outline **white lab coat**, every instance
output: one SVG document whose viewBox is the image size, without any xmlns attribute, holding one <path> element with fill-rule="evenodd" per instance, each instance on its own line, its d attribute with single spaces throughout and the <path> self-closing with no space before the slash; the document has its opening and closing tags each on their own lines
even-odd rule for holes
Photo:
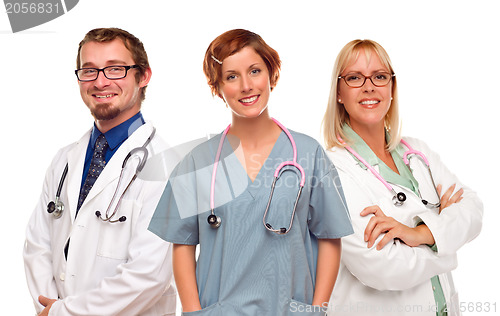
<svg viewBox="0 0 500 316">
<path fill-rule="evenodd" d="M 476 193 L 463 185 L 446 167 L 440 160 L 437 154 L 433 152 L 421 141 L 414 139 L 405 139 L 415 149 L 423 152 L 429 160 L 435 183 L 443 185 L 443 192 L 456 182 L 456 190 L 464 188 L 463 200 L 444 209 L 441 214 L 424 206 L 419 197 L 407 188 L 391 184 L 397 192 L 403 191 L 408 198 L 403 206 L 394 206 L 391 193 L 371 172 L 360 167 L 355 159 L 344 148 L 335 148 L 327 152 L 329 157 L 337 168 L 345 195 L 355 234 L 342 238 L 342 259 L 339 273 L 330 303 L 328 315 L 423 315 L 436 316 L 436 309 L 432 286 L 430 281 L 431 277 L 438 275 L 446 298 L 449 316 L 459 315 L 458 295 L 454 288 L 450 272 L 458 266 L 456 253 L 459 248 L 476 237 L 481 230 L 483 206 Z M 421 220 L 428 226 L 434 237 L 438 251 L 433 251 L 429 246 L 409 247 L 399 240 L 388 243 L 380 252 L 375 247 L 384 235 L 379 236 L 374 246 L 369 250 L 363 236 L 365 229 L 372 215 L 364 217 L 359 215 L 364 208 L 372 205 L 378 205 L 386 215 L 394 218 L 407 226 L 415 227 Z M 423 197 L 436 197 L 429 175 L 423 164 L 418 163 L 418 170 L 413 171 L 419 182 Z"/>
<path fill-rule="evenodd" d="M 124 196 L 115 219 L 123 215 L 127 217 L 125 222 L 115 223 L 103 222 L 96 217 L 95 213 L 97 209 L 104 215 L 115 191 L 125 156 L 134 148 L 142 146 L 151 133 L 153 125 L 146 123 L 137 129 L 120 147 L 107 164 L 92 188 L 75 218 L 77 203 L 81 184 L 84 161 L 90 135 L 90 130 L 78 141 L 60 150 L 47 171 L 40 200 L 29 221 L 24 252 L 25 269 L 29 289 L 35 303 L 36 311 L 40 312 L 44 307 L 38 303 L 38 295 L 60 299 L 51 306 L 50 315 L 175 315 L 176 290 L 172 283 L 171 244 L 163 241 L 147 229 L 168 177 L 168 171 L 157 157 L 167 146 L 157 134 L 148 146 L 149 158 L 145 168 Z M 65 207 L 61 218 L 57 219 L 47 212 L 47 204 L 54 199 L 66 162 L 70 167 L 60 195 Z M 129 160 L 119 192 L 121 194 L 135 171 L 138 159 Z M 67 261 L 64 255 L 64 247 L 70 237 L 70 243 Z"/>
</svg>

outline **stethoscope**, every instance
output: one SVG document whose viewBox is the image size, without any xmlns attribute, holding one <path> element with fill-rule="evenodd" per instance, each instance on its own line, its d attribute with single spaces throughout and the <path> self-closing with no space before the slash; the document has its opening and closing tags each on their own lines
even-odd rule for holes
<svg viewBox="0 0 500 316">
<path fill-rule="evenodd" d="M 290 231 L 292 227 L 298 201 L 305 183 L 305 172 L 301 165 L 297 163 L 297 150 L 295 142 L 291 134 L 283 125 L 273 118 L 271 119 L 285 132 L 291 143 L 293 150 L 293 160 L 283 162 L 276 168 L 269 198 L 263 218 L 263 223 L 266 229 L 277 234 L 286 234 Z M 287 170 L 293 170 L 291 169 L 284 169 L 282 168 L 289 165 L 296 168 L 300 172 L 301 178 L 298 191 L 291 216 L 290 223 L 288 228 L 283 227 L 279 229 L 274 229 L 271 224 L 267 223 L 266 219 L 272 199 L 275 186 L 277 181 L 283 172 Z M 215 182 L 217 170 L 224 140 L 230 128 L 231 124 L 230 123 L 224 131 L 219 142 L 218 149 L 216 155 L 212 172 L 210 196 L 210 203 L 211 213 L 207 219 L 208 222 L 212 228 L 218 228 L 221 224 L 221 218 L 215 215 L 214 212 Z"/>
<path fill-rule="evenodd" d="M 94 213 L 98 218 L 105 222 L 113 223 L 126 221 L 126 216 L 122 216 L 117 219 L 113 219 L 118 209 L 123 197 L 144 167 L 148 156 L 148 152 L 147 147 L 155 135 L 156 129 L 154 126 L 152 132 L 144 144 L 140 147 L 135 148 L 130 151 L 125 158 L 122 164 L 122 167 L 119 178 L 118 183 L 112 198 L 103 217 L 99 209 Z M 115 200 L 121 183 L 123 178 L 123 174 L 128 161 L 131 156 L 142 153 L 142 158 L 140 158 L 135 173 L 122 193 L 112 213 L 108 214 Z M 52 214 L 57 219 L 61 217 L 64 210 L 64 205 L 60 198 L 62 187 L 68 171 L 68 163 L 67 163 L 60 180 L 56 194 L 55 201 L 48 202 L 47 208 L 47 212 Z"/>
<path fill-rule="evenodd" d="M 397 193 L 391 185 L 363 158 L 349 146 L 338 136 L 339 141 L 345 146 L 345 148 L 370 170 L 373 175 L 384 184 L 384 185 L 393 195 L 392 202 L 397 206 L 401 206 L 406 201 L 406 197 L 405 193 L 401 192 Z M 401 143 L 409 149 L 403 154 L 403 158 L 404 162 L 410 171 L 412 172 L 412 169 L 410 167 L 410 159 L 413 157 L 417 157 L 423 162 L 426 167 L 428 172 L 437 196 L 439 197 L 435 183 L 430 169 L 429 162 L 424 154 L 421 152 L 413 149 L 405 140 L 401 139 Z M 417 189 L 420 198 L 422 202 L 426 207 L 431 208 L 440 208 L 440 202 L 436 203 L 432 203 L 427 201 L 428 200 L 423 199 L 419 189 Z"/>
</svg>

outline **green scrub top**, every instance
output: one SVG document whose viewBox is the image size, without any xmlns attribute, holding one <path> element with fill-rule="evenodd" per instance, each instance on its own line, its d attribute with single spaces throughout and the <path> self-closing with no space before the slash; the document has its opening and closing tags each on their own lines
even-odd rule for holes
<svg viewBox="0 0 500 316">
<path fill-rule="evenodd" d="M 346 137 L 349 141 L 350 146 L 364 159 L 372 166 L 378 166 L 380 175 L 389 183 L 405 187 L 411 190 L 418 195 L 418 183 L 409 169 L 404 162 L 402 157 L 407 149 L 405 146 L 400 143 L 395 150 L 391 151 L 390 153 L 399 172 L 399 174 L 395 172 L 382 161 L 376 155 L 364 141 L 349 125 L 345 124 L 343 127 L 343 131 Z M 447 316 L 446 302 L 443 290 L 437 275 L 431 278 L 431 282 L 437 309 L 436 316 Z M 363 169 L 368 169 L 360 161 L 359 164 Z M 434 244 L 430 247 L 435 251 L 438 251 Z M 386 141 L 389 142 L 389 135 L 386 131 Z M 353 156 L 356 160 L 358 159 Z"/>
</svg>

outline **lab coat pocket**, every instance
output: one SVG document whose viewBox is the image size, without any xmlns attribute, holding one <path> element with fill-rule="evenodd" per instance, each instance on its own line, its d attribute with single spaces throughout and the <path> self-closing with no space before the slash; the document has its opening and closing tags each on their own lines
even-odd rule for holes
<svg viewBox="0 0 500 316">
<path fill-rule="evenodd" d="M 223 316 L 219 303 L 216 303 L 197 311 L 189 312 L 182 312 L 182 316 Z"/>
<path fill-rule="evenodd" d="M 290 316 L 325 316 L 327 308 L 319 306 L 315 306 L 300 302 L 293 299 L 290 299 L 288 306 L 286 306 L 286 311 L 285 315 Z"/>
<path fill-rule="evenodd" d="M 112 223 L 108 221 L 100 221 L 99 242 L 97 252 L 97 256 L 123 261 L 128 258 L 128 248 L 132 232 L 134 220 L 134 214 L 140 211 L 140 205 L 136 202 L 132 200 L 122 200 L 117 212 L 111 220 L 118 220 L 120 217 L 125 216 L 127 220 L 120 222 L 120 221 Z M 113 207 L 110 211 L 109 215 L 112 215 Z"/>
</svg>

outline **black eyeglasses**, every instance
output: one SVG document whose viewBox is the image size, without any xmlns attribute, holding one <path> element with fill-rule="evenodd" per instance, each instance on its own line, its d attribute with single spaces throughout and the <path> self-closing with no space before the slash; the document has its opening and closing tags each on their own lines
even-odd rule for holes
<svg viewBox="0 0 500 316">
<path fill-rule="evenodd" d="M 338 79 L 343 79 L 348 86 L 357 88 L 362 87 L 365 83 L 367 78 L 369 78 L 373 84 L 378 87 L 382 87 L 387 85 L 396 74 L 392 74 L 385 72 L 378 72 L 369 77 L 365 77 L 363 74 L 357 73 L 350 73 L 344 76 L 339 76 Z"/>
<path fill-rule="evenodd" d="M 138 68 L 140 67 L 137 65 L 133 65 L 129 66 L 110 66 L 99 69 L 97 68 L 81 68 L 74 71 L 79 81 L 85 82 L 97 80 L 100 71 L 102 71 L 104 75 L 107 79 L 114 80 L 125 78 L 129 69 Z"/>
</svg>

